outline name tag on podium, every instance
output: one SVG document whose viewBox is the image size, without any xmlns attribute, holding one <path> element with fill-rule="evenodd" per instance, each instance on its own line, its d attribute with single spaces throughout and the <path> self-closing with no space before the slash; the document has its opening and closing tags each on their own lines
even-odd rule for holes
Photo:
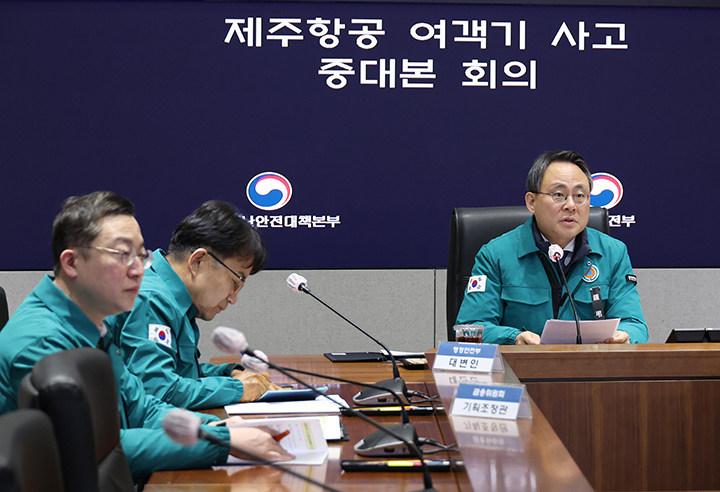
<svg viewBox="0 0 720 492">
<path fill-rule="evenodd" d="M 524 385 L 484 385 L 460 384 L 451 409 L 451 415 L 512 420 L 519 418 L 533 418 Z"/>
<path fill-rule="evenodd" d="M 458 342 L 443 342 L 439 346 L 433 367 L 433 370 L 442 370 L 476 372 L 490 373 L 491 372 L 501 372 L 504 370 L 500 353 L 497 345 L 489 344 L 466 343 Z"/>
</svg>

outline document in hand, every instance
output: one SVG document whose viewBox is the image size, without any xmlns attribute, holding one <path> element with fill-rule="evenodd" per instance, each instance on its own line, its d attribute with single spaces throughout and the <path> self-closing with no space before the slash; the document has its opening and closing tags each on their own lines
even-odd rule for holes
<svg viewBox="0 0 720 492">
<path fill-rule="evenodd" d="M 241 425 L 230 425 L 230 427 L 267 427 L 279 432 L 289 431 L 289 433 L 279 441 L 280 445 L 296 457 L 293 461 L 279 462 L 281 464 L 306 465 L 323 465 L 328 455 L 328 447 L 324 436 L 319 417 L 304 417 L 302 418 L 285 418 L 251 419 L 245 420 Z M 228 465 L 237 464 L 258 464 L 258 461 L 244 460 L 230 455 L 227 462 Z"/>
<path fill-rule="evenodd" d="M 551 319 L 546 321 L 541 337 L 540 344 L 575 344 L 576 340 L 577 330 L 575 321 Z M 619 317 L 614 319 L 592 320 L 582 320 L 579 322 L 581 335 L 583 344 L 591 344 L 602 342 L 607 339 L 613 337 L 620 321 Z"/>
<path fill-rule="evenodd" d="M 225 411 L 230 415 L 242 415 L 261 414 L 265 415 L 274 414 L 315 414 L 340 413 L 340 406 L 348 407 L 347 403 L 343 398 L 338 395 L 329 395 L 332 401 L 324 396 L 320 396 L 313 400 L 282 402 L 252 402 L 229 405 L 225 406 Z"/>
</svg>

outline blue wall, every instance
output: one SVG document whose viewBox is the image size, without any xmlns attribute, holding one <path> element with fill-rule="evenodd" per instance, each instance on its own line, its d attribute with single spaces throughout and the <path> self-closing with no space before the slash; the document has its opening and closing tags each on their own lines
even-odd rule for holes
<svg viewBox="0 0 720 492">
<path fill-rule="evenodd" d="M 176 223 L 205 200 L 215 198 L 231 201 L 261 227 L 270 248 L 269 268 L 432 268 L 446 265 L 450 213 L 454 206 L 523 205 L 525 175 L 534 158 L 545 150 L 572 149 L 584 155 L 594 173 L 609 173 L 623 185 L 623 197 L 609 212 L 616 222 L 610 232 L 627 243 L 635 267 L 718 267 L 713 248 L 719 239 L 713 221 L 720 156 L 717 143 L 720 103 L 716 89 L 720 74 L 720 9 L 693 8 L 378 3 L 222 2 L 0 2 L 0 228 L 5 239 L 0 271 L 51 268 L 49 239 L 52 220 L 65 196 L 110 188 L 134 201 L 148 247 L 166 247 Z M 257 208 L 248 197 L 248 185 L 258 173 L 279 172 L 287 180 L 267 178 L 264 184 L 278 189 L 261 206 L 288 201 L 276 211 Z M 306 21 L 318 18 L 343 23 L 336 48 L 324 48 Z M 248 29 L 248 18 L 262 18 L 261 47 L 241 42 L 226 19 L 242 19 Z M 329 87 L 322 59 L 345 59 L 354 72 L 342 88 Z M 486 20 L 486 44 L 455 41 L 462 33 L 461 21 Z M 276 18 L 297 19 L 302 40 L 289 40 L 286 48 L 271 35 L 298 35 L 287 26 L 271 34 Z M 357 30 L 378 28 L 352 19 L 382 20 L 374 48 L 359 47 Z M 404 78 L 403 59 L 432 65 L 432 78 Z M 488 63 L 482 86 L 469 86 L 465 63 Z M 379 86 L 381 60 L 395 60 L 394 88 Z M 514 79 L 504 74 L 507 63 L 511 72 L 527 68 L 524 76 Z M 552 44 L 565 22 L 576 46 L 565 35 Z M 430 32 L 421 23 L 431 26 L 440 39 L 418 40 Z M 497 22 L 510 22 L 510 46 L 506 46 L 505 28 Z M 584 50 L 580 50 L 579 22 L 585 24 Z M 624 49 L 602 49 L 607 37 Z M 402 87 L 404 82 L 432 85 L 426 88 Z M 495 63 L 494 89 L 490 87 L 490 64 Z M 528 82 L 528 87 L 502 85 L 509 81 Z M 594 204 L 616 193 L 610 187 Z M 435 28 L 445 21 L 444 36 Z"/>
</svg>

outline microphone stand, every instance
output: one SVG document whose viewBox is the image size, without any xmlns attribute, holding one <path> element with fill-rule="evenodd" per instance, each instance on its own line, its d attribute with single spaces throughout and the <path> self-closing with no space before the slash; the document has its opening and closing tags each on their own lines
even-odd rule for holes
<svg viewBox="0 0 720 492">
<path fill-rule="evenodd" d="M 353 397 L 353 401 L 359 405 L 368 404 L 374 404 L 377 402 L 366 402 L 372 398 L 377 399 L 382 397 L 386 393 L 390 393 L 396 400 L 398 404 L 402 406 L 410 403 L 409 396 L 405 382 L 400 376 L 396 360 L 392 353 L 384 344 L 361 328 L 311 292 L 305 284 L 301 283 L 297 289 L 311 296 L 345 321 L 368 337 L 385 350 L 389 356 L 393 367 L 393 379 L 385 380 L 379 382 L 375 385 L 369 385 Z M 400 394 L 402 398 L 397 397 Z"/>
<path fill-rule="evenodd" d="M 401 442 L 419 459 L 422 465 L 424 477 L 424 489 L 417 492 L 437 492 L 432 483 L 428 466 L 423 457 L 423 453 L 417 443 L 417 435 L 413 425 L 409 423 L 409 416 L 401 403 L 400 405 L 403 422 L 400 426 L 392 426 L 388 428 L 382 426 L 363 414 L 349 407 L 344 407 L 354 416 L 358 417 L 365 422 L 376 428 L 380 431 L 389 435 Z M 291 374 L 288 372 L 297 372 L 302 374 L 325 378 L 331 380 L 354 384 L 362 384 L 352 381 L 308 372 L 295 369 L 289 369 L 278 366 L 268 361 L 264 361 L 270 367 L 314 392 L 318 395 L 326 398 L 337 404 L 337 402 L 315 388 Z M 387 388 L 376 385 L 364 385 L 371 388 L 378 387 L 388 391 L 400 402 L 399 396 Z M 399 427 L 403 431 L 411 433 L 412 437 L 410 439 L 395 430 Z M 253 355 L 252 350 L 246 348 L 245 353 Z"/>
<path fill-rule="evenodd" d="M 568 284 L 562 266 L 556 258 L 555 262 L 559 271 L 560 276 L 562 280 L 568 295 L 570 301 L 574 316 L 576 325 L 576 344 L 580 345 L 582 344 L 582 340 L 578 315 L 576 307 L 574 301 L 573 297 L 570 292 Z"/>
</svg>

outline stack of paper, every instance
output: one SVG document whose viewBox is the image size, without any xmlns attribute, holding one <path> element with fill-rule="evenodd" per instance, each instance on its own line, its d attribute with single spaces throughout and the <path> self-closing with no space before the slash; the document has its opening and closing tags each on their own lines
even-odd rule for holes
<svg viewBox="0 0 720 492">
<path fill-rule="evenodd" d="M 252 402 L 229 405 L 225 406 L 225 410 L 228 415 L 242 415 L 261 414 L 266 415 L 289 414 L 340 414 L 340 406 L 348 407 L 347 402 L 343 398 L 338 395 L 329 395 L 316 398 L 316 400 L 280 402 Z"/>
</svg>

